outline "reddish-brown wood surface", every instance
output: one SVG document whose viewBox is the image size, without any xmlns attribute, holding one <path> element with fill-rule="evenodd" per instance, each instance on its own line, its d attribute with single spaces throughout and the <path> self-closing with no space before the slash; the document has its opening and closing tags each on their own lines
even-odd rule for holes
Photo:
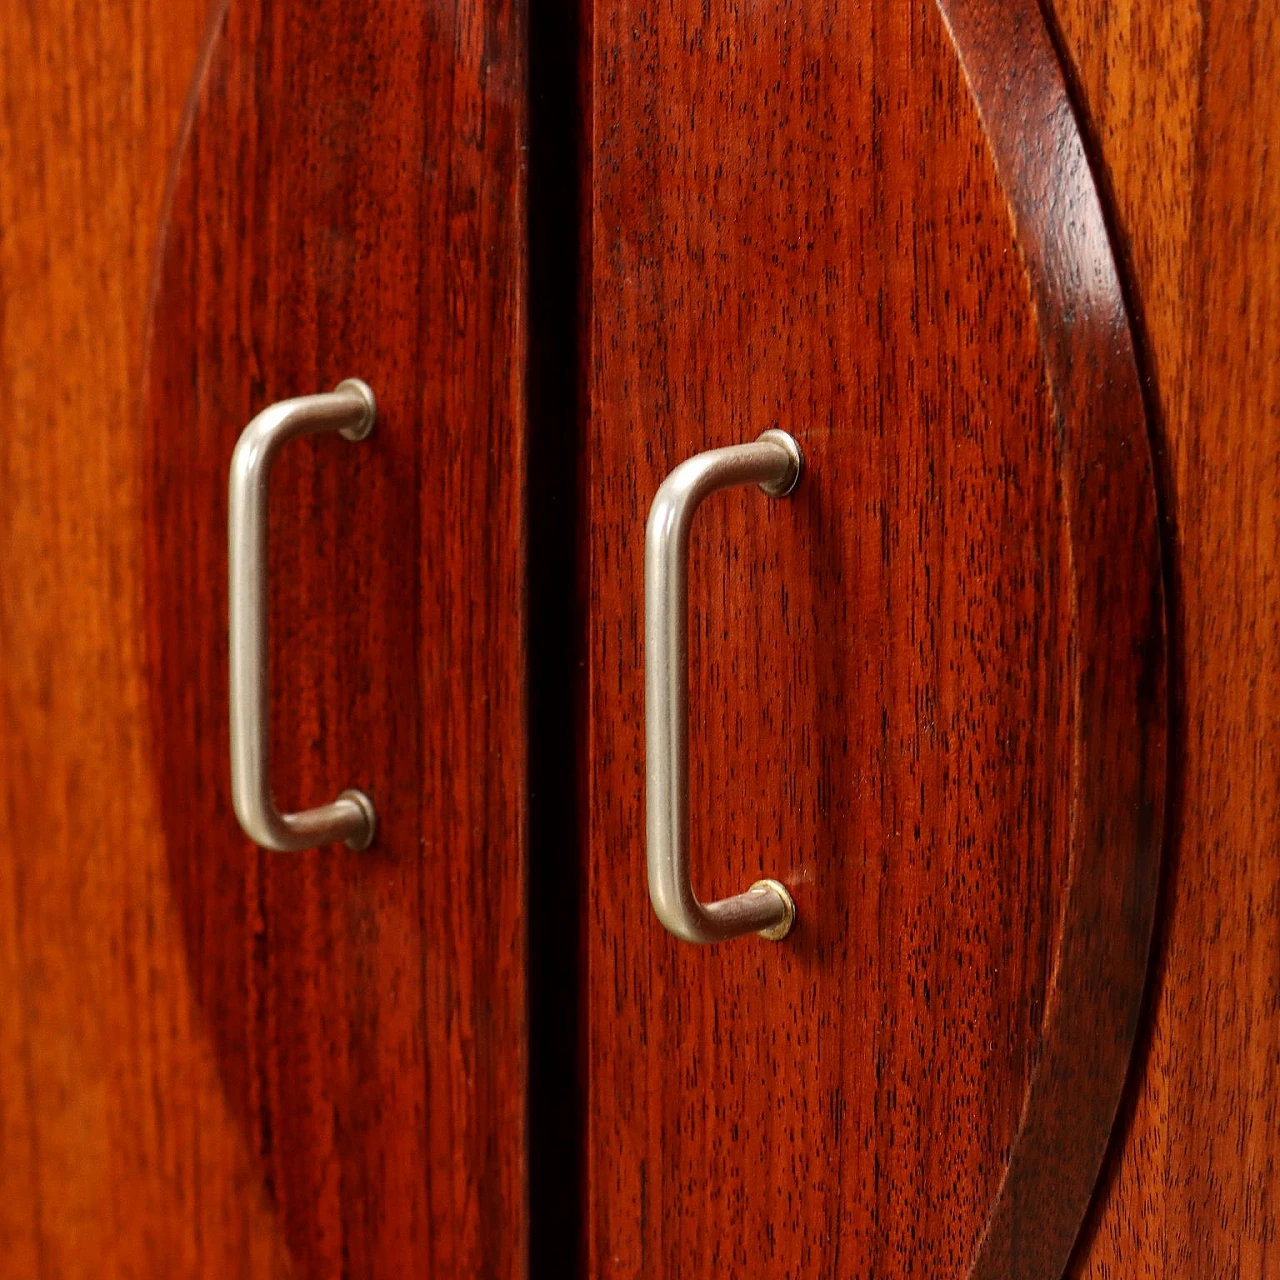
<svg viewBox="0 0 1280 1280">
<path fill-rule="evenodd" d="M 334 0 L 323 5 L 233 0 L 200 93 L 173 195 L 157 295 L 146 406 L 148 523 L 146 574 L 152 735 L 169 866 L 201 1005 L 215 1041 L 223 1080 L 300 1275 L 519 1276 L 525 1255 L 524 736 L 522 302 L 523 33 L 519 6 L 501 3 L 428 10 Z M 273 470 L 271 548 L 274 782 L 282 808 L 318 803 L 348 784 L 366 787 L 379 807 L 379 838 L 367 854 L 334 847 L 291 856 L 257 851 L 238 833 L 227 791 L 225 490 L 228 460 L 241 427 L 271 400 L 329 388 L 346 375 L 363 377 L 379 397 L 379 425 L 362 445 L 326 437 L 291 443 Z"/>
<path fill-rule="evenodd" d="M 1058 1275 L 1075 1237 L 1111 1127 L 1142 995 L 1159 860 L 1166 723 L 1162 583 L 1147 427 L 1118 278 L 1058 64 L 1035 5 L 948 4 L 946 21 L 932 5 L 713 10 L 672 0 L 646 10 L 601 2 L 591 10 L 591 349 L 586 509 L 590 549 L 587 944 L 589 1273 L 593 1276 Z M 698 516 L 691 574 L 692 833 L 696 885 L 705 897 L 734 891 L 769 873 L 792 886 L 800 923 L 780 946 L 749 939 L 698 950 L 664 935 L 644 893 L 641 550 L 646 507 L 665 472 L 695 450 L 751 438 L 772 425 L 793 430 L 807 454 L 806 478 L 785 504 L 745 491 L 720 496 Z"/>
<path fill-rule="evenodd" d="M 1034 443 L 1052 441 L 1042 383 L 985 350 L 1042 360 L 1025 231 L 1010 239 L 1006 186 L 933 15 L 835 8 L 738 13 L 596 12 L 596 402 L 592 472 L 619 507 L 595 527 L 592 908 L 588 921 L 593 1005 L 592 1274 L 774 1274 L 941 1273 L 981 1228 L 1034 1054 L 1065 880 L 1065 781 L 1038 815 L 1044 779 L 1016 752 L 1034 739 L 1060 755 L 1074 728 L 1061 666 L 1067 560 L 1060 493 Z M 249 857 L 222 808 L 225 745 L 183 742 L 154 687 L 203 712 L 190 737 L 218 737 L 223 675 L 193 601 L 182 607 L 198 635 L 164 634 L 169 554 L 203 565 L 188 589 L 217 592 L 223 476 L 195 466 L 188 527 L 160 526 L 155 471 L 185 440 L 137 430 L 147 280 L 165 173 L 206 16 L 202 7 L 44 0 L 0 21 L 0 812 L 0 1276 L 281 1276 L 395 1256 L 422 1219 L 403 1176 L 428 1122 L 406 1116 L 409 1076 L 428 1077 L 411 1037 L 402 1075 L 374 1047 L 429 985 L 401 968 L 391 917 L 411 896 L 387 862 L 283 868 Z M 1103 1189 L 1070 1273 L 1089 1277 L 1270 1276 L 1275 1264 L 1280 825 L 1277 375 L 1277 25 L 1267 6 L 1054 3 L 1124 247 L 1157 413 L 1177 627 L 1173 824 L 1150 1015 Z M 686 954 L 649 917 L 641 868 L 639 533 L 652 488 L 685 453 L 777 423 L 805 439 L 811 473 L 791 505 L 726 494 L 699 517 L 696 794 L 717 823 L 694 830 L 700 889 L 732 892 L 759 869 L 788 875 L 804 912 L 791 956 L 753 941 Z M 312 608 L 326 582 L 353 589 L 325 516 L 350 456 L 325 441 L 286 456 L 273 536 L 277 567 L 331 544 L 335 555 L 276 603 L 281 793 L 306 804 L 332 783 L 410 774 L 371 727 L 355 754 L 344 723 L 310 761 L 301 753 L 342 686 L 336 656 L 425 647 L 430 609 L 385 599 L 406 568 L 380 561 L 378 636 Z M 239 413 L 303 387 L 264 385 L 285 372 L 346 375 L 336 307 L 289 299 L 317 319 L 249 396 L 237 371 L 220 447 L 229 452 Z M 961 751 L 993 793 L 954 796 L 916 838 L 905 778 L 936 787 L 941 751 Z M 482 25 L 470 11 L 433 16 L 443 48 L 409 55 L 441 86 Z M 456 947 L 462 918 L 430 910 L 403 914 L 406 950 Z M 356 521 L 369 486 L 405 517 L 388 462 L 360 453 Z M 368 102 L 404 90 L 404 71 L 355 57 Z M 471 804 L 442 754 L 418 794 Z M 999 854 L 948 842 L 991 819 L 1012 834 Z M 405 544 L 420 542 L 434 471 L 424 454 Z M 475 1119 L 463 1029 L 449 1105 Z M 399 705 L 389 714 L 420 762 L 430 725 Z M 455 1165 L 437 1200 L 490 1212 Z M 386 416 L 368 447 L 408 448 L 403 413 Z M 985 990 L 935 980 L 944 946 Z M 262 74 L 300 75 L 262 33 Z M 465 180 L 449 206 L 453 227 L 472 225 Z M 162 424 L 167 432 L 215 429 L 210 412 Z M 843 867 L 832 909 L 817 871 Z M 357 522 L 352 544 L 371 548 L 385 532 Z M 458 140 L 428 116 L 418 125 L 446 148 Z M 339 183 L 340 232 L 359 197 Z M 261 94 L 261 76 L 242 61 L 241 92 Z M 221 288 L 233 291 L 247 268 L 226 260 Z M 406 18 L 370 16 L 402 43 Z M 1002 683 L 1034 646 L 1019 689 Z M 771 1044 L 744 1040 L 769 1015 Z M 309 43 L 317 80 L 334 63 Z M 300 126 L 264 117 L 263 138 Z M 983 602 L 998 591 L 1006 636 Z"/>
<path fill-rule="evenodd" d="M 1149 1009 L 1108 1177 L 1071 1273 L 1089 1280 L 1244 1277 L 1255 1280 L 1280 1273 L 1280 1175 L 1276 1142 L 1280 1087 L 1280 190 L 1280 14 L 1273 5 L 1108 3 L 1052 0 L 1107 182 L 1142 324 L 1158 425 L 1177 618 L 1174 781 L 1168 871 Z"/>
<path fill-rule="evenodd" d="M 141 1277 L 286 1276 L 288 1255 L 240 1123 L 226 1102 L 212 1043 L 187 969 L 182 921 L 172 895 L 149 723 L 142 582 L 145 483 L 137 415 L 149 277 L 165 180 L 210 6 L 133 0 L 43 0 L 37 5 L 6 5 L 0 26 L 0 486 L 0 914 L 0 1274 L 13 1280 L 121 1280 Z"/>
<path fill-rule="evenodd" d="M 1137 1025 L 1153 919 L 1164 819 L 1167 712 L 1165 616 L 1153 471 L 1132 336 L 1101 204 L 1051 39 L 1035 4 L 993 6 L 980 0 L 941 0 L 1011 202 L 1014 221 L 1030 268 L 1059 421 L 1059 463 L 1071 546 L 1076 717 L 1073 757 L 1071 858 L 1060 945 L 1033 1072 L 1004 1181 L 972 1272 L 977 1278 L 1061 1274 L 1091 1194 L 1124 1081 Z"/>
</svg>

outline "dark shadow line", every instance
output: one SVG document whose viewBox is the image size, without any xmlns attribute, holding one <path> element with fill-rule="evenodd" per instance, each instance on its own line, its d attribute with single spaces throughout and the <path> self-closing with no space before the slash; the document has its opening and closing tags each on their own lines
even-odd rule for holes
<svg viewBox="0 0 1280 1280">
<path fill-rule="evenodd" d="M 528 57 L 526 358 L 527 362 L 526 573 L 528 756 L 528 1178 L 530 1280 L 574 1280 L 584 1274 L 585 1075 L 581 1050 L 583 974 L 581 949 L 582 833 L 579 826 L 581 758 L 579 669 L 585 629 L 578 574 L 580 553 L 579 479 L 582 438 L 580 375 L 582 220 L 580 21 L 578 0 L 529 0 L 525 15 Z"/>
</svg>

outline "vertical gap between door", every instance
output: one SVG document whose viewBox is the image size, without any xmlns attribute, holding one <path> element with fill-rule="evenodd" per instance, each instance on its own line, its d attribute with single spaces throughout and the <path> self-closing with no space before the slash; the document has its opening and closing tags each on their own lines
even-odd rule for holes
<svg viewBox="0 0 1280 1280">
<path fill-rule="evenodd" d="M 528 956 L 529 1043 L 528 1138 L 530 1280 L 578 1280 L 583 1275 L 585 1082 L 580 1049 L 581 993 L 580 666 L 584 648 L 584 612 L 580 590 L 579 479 L 582 438 L 580 395 L 581 133 L 583 115 L 579 75 L 580 19 L 576 0 L 528 0 L 527 305 L 528 359 L 527 519 L 528 731 Z"/>
</svg>

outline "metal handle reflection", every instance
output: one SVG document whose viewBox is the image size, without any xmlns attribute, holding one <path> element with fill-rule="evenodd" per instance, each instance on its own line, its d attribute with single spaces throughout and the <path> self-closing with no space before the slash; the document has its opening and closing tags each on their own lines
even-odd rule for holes
<svg viewBox="0 0 1280 1280">
<path fill-rule="evenodd" d="M 782 883 L 762 879 L 742 894 L 703 904 L 693 890 L 689 866 L 688 673 L 687 664 L 689 535 L 694 514 L 704 498 L 721 489 L 755 483 L 773 497 L 789 495 L 799 480 L 803 462 L 797 442 L 784 431 L 768 430 L 753 443 L 704 452 L 679 465 L 662 484 L 651 507 L 646 532 L 645 561 L 645 617 L 647 862 L 650 899 L 658 918 L 671 933 L 689 943 L 714 943 L 756 931 L 775 941 L 785 937 L 795 920 L 795 904 Z"/>
<path fill-rule="evenodd" d="M 268 501 L 270 468 L 283 443 L 297 436 L 335 430 L 350 440 L 361 440 L 373 429 L 378 411 L 372 390 L 360 380 L 348 379 L 331 392 L 276 402 L 255 417 L 241 434 L 231 461 L 228 520 L 231 781 L 234 810 L 244 831 L 256 844 L 278 851 L 295 851 L 340 841 L 357 850 L 368 847 L 376 831 L 376 814 L 371 800 L 360 790 L 344 790 L 333 803 L 292 814 L 281 814 L 275 806 L 270 781 L 268 606 Z"/>
</svg>

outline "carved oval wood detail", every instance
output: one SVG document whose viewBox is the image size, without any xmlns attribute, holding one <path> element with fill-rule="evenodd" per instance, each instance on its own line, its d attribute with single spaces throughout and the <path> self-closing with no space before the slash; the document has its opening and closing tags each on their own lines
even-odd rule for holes
<svg viewBox="0 0 1280 1280">
<path fill-rule="evenodd" d="M 1108 1140 L 1141 1005 L 1158 876 L 1166 749 L 1165 624 L 1156 497 L 1138 365 L 1103 211 L 1052 43 L 1031 0 L 704 7 L 700 0 L 596 5 L 592 19 L 589 418 L 583 508 L 589 545 L 586 972 L 588 1211 L 591 1277 L 915 1275 L 1052 1280 L 1063 1271 Z M 233 4 L 197 100 L 159 280 L 147 407 L 152 716 L 174 885 L 224 1074 L 301 1267 L 512 1274 L 523 1224 L 520 923 L 521 662 L 521 224 L 518 207 L 519 20 L 506 8 L 435 18 L 335 2 L 328 18 L 275 4 Z M 643 897 L 639 547 L 648 498 L 683 456 L 787 426 L 806 449 L 807 479 L 787 505 L 716 500 L 700 520 L 692 564 L 695 864 L 700 889 L 732 891 L 764 871 L 787 879 L 801 914 L 792 939 L 691 951 L 661 934 Z M 264 402 L 352 375 L 372 381 L 385 407 L 378 452 L 349 461 L 336 441 L 301 442 L 281 463 L 273 540 L 281 793 L 307 801 L 367 775 L 374 796 L 419 796 L 411 811 L 387 805 L 380 853 L 262 857 L 238 840 L 226 800 L 225 655 L 208 621 L 223 614 L 225 466 L 238 429 Z M 444 873 L 459 911 L 442 931 L 430 903 Z M 495 574 L 491 595 L 467 588 L 477 562 Z M 485 1176 L 454 1175 L 463 1148 Z M 470 732 L 481 703 L 491 742 Z"/>
<path fill-rule="evenodd" d="M 298 1276 L 520 1276 L 526 1266 L 524 852 L 523 14 L 505 1 L 447 8 L 347 0 L 232 0 L 224 8 L 193 99 L 189 132 L 177 164 L 156 287 L 144 410 L 151 723 L 171 878 L 191 970 L 227 1091 Z M 276 400 L 330 389 L 345 377 L 364 378 L 378 397 L 378 424 L 359 446 L 332 436 L 291 441 L 272 468 L 270 525 L 272 780 L 282 806 L 310 805 L 359 784 L 378 805 L 378 839 L 365 853 L 334 846 L 290 855 L 258 851 L 241 834 L 229 804 L 227 683 L 227 482 L 232 449 L 249 418 Z"/>
<path fill-rule="evenodd" d="M 972 1272 L 973 1278 L 1058 1276 L 1063 1270 L 1087 1208 L 1119 1103 L 1140 1014 L 1155 910 L 1164 815 L 1168 716 L 1166 673 L 1167 646 L 1157 497 L 1135 347 L 1104 213 L 1055 50 L 1037 5 L 940 0 L 991 144 L 1035 290 L 1047 368 L 1060 421 L 1060 475 L 1071 548 L 1076 641 L 1072 674 L 1076 737 L 1067 886 L 1041 1040 L 1004 1178 Z"/>
<path fill-rule="evenodd" d="M 1029 0 L 798 7 L 781 0 L 717 7 L 687 0 L 597 2 L 593 8 L 590 431 L 585 501 L 591 543 L 588 813 L 589 1223 L 591 1276 L 939 1276 L 1056 1280 L 1067 1262 L 1108 1142 L 1142 1004 L 1160 864 L 1167 742 L 1166 630 L 1156 490 L 1138 365 L 1112 245 L 1059 63 L 1037 6 Z M 643 897 L 638 529 L 661 478 L 686 456 L 779 426 L 798 436 L 807 475 L 788 505 L 717 499 L 700 517 L 691 566 L 692 845 L 696 888 L 710 897 L 781 869 L 800 910 L 796 932 L 779 947 L 743 942 L 694 951 L 662 935 Z"/>
</svg>

